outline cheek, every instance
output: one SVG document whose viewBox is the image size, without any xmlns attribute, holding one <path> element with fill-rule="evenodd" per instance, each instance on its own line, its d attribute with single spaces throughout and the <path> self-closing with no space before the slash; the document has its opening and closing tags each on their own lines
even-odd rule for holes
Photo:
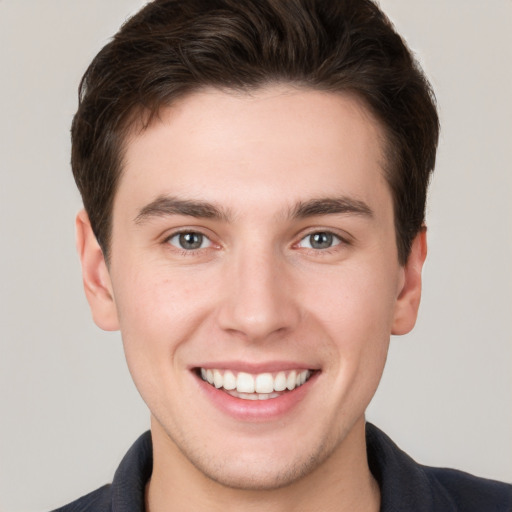
<svg viewBox="0 0 512 512">
<path fill-rule="evenodd" d="M 354 265 L 339 269 L 315 280 L 317 285 L 315 291 L 310 294 L 304 294 L 304 299 L 309 302 L 309 309 L 332 332 L 335 339 L 343 339 L 347 345 L 359 345 L 364 341 L 370 344 L 373 337 L 363 340 L 365 333 L 385 333 L 389 338 L 396 299 L 396 292 L 397 286 L 394 273 L 386 271 L 386 269 L 368 265 Z"/>
<path fill-rule="evenodd" d="M 387 355 L 396 299 L 396 281 L 393 274 L 375 266 L 356 266 L 344 269 L 325 281 L 324 290 L 329 290 L 310 301 L 310 313 L 328 336 L 332 353 L 331 364 L 336 367 L 336 371 L 339 381 L 339 389 L 347 389 L 354 384 L 365 387 L 364 393 L 372 393 L 379 381 Z"/>
<path fill-rule="evenodd" d="M 152 269 L 150 264 L 125 273 L 129 277 L 122 280 L 113 280 L 114 289 L 121 328 L 123 332 L 130 335 L 134 332 L 143 333 L 158 333 L 161 329 L 169 333 L 169 328 L 172 324 L 173 331 L 185 328 L 188 320 L 200 311 L 199 306 L 204 302 L 206 287 L 197 276 L 192 276 L 187 273 L 172 272 L 163 265 Z"/>
<path fill-rule="evenodd" d="M 139 379 L 156 381 L 163 373 L 168 373 L 170 364 L 179 366 L 181 347 L 189 340 L 193 338 L 196 330 L 201 327 L 212 299 L 208 297 L 208 289 L 197 279 L 188 279 L 182 276 L 165 275 L 164 272 L 151 274 L 140 271 L 127 273 L 133 278 L 120 282 L 114 282 L 114 287 L 120 325 L 127 362 L 133 377 L 139 387 Z"/>
</svg>

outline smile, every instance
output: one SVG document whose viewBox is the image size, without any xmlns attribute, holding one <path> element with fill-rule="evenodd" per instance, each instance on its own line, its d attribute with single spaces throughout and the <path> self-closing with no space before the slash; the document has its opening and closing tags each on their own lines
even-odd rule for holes
<svg viewBox="0 0 512 512">
<path fill-rule="evenodd" d="M 266 373 L 252 374 L 244 372 L 234 372 L 229 370 L 200 368 L 199 374 L 203 380 L 218 389 L 221 389 L 234 397 L 246 400 L 266 400 L 276 398 L 303 385 L 312 375 L 312 370 L 300 370 L 282 371 L 274 373 Z"/>
</svg>

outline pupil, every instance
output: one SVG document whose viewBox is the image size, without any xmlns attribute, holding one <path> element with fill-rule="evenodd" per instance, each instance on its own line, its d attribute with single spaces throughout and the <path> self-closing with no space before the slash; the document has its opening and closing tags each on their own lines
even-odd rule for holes
<svg viewBox="0 0 512 512">
<path fill-rule="evenodd" d="M 181 246 L 185 249 L 197 249 L 201 247 L 203 239 L 203 235 L 199 233 L 182 233 L 179 237 L 179 241 Z"/>
<path fill-rule="evenodd" d="M 310 242 L 312 247 L 316 249 L 323 249 L 331 247 L 333 238 L 332 234 L 324 232 L 319 232 L 311 235 Z"/>
</svg>

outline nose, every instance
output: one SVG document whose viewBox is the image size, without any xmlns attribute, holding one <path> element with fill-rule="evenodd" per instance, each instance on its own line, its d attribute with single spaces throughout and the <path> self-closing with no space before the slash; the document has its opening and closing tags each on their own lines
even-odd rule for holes
<svg viewBox="0 0 512 512">
<path fill-rule="evenodd" d="M 219 326 L 224 330 L 239 336 L 251 342 L 261 341 L 279 336 L 283 336 L 292 331 L 297 325 L 301 316 L 300 309 L 294 289 L 292 273 L 281 256 L 271 250 L 263 251 L 248 250 L 240 250 L 233 254 L 226 265 L 224 277 L 223 298 L 218 315 Z"/>
</svg>

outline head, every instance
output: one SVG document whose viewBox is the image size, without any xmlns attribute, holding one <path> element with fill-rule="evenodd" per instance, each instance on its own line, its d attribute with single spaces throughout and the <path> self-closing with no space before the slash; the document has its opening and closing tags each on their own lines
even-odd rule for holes
<svg viewBox="0 0 512 512">
<path fill-rule="evenodd" d="M 437 115 L 430 86 L 401 37 L 396 33 L 388 19 L 371 0 L 318 1 L 310 0 L 292 0 L 284 2 L 276 0 L 157 0 L 149 4 L 123 26 L 110 43 L 105 46 L 90 65 L 81 82 L 79 107 L 72 125 L 72 166 L 74 175 L 93 229 L 107 259 L 109 255 L 113 202 L 123 170 L 123 156 L 129 134 L 147 128 L 162 108 L 193 92 L 209 87 L 236 92 L 257 90 L 271 84 L 288 84 L 316 90 L 356 95 L 381 124 L 384 136 L 386 178 L 393 196 L 395 227 L 399 261 L 404 264 L 409 254 L 412 241 L 424 224 L 426 195 L 430 175 L 434 167 L 439 128 Z"/>
<path fill-rule="evenodd" d="M 378 384 L 384 366 L 390 334 L 403 334 L 413 327 L 419 302 L 422 264 L 425 256 L 423 222 L 426 187 L 434 162 L 438 125 L 429 87 L 404 44 L 381 12 L 369 1 L 286 0 L 187 0 L 152 2 L 130 20 L 94 60 L 82 81 L 80 106 L 73 124 L 73 168 L 88 213 L 78 217 L 78 237 L 87 295 L 97 324 L 104 329 L 121 329 L 129 368 L 140 392 L 152 412 L 156 470 L 173 464 L 185 487 L 200 473 L 229 488 L 267 490 L 288 486 L 312 474 L 351 479 L 364 464 L 364 412 Z M 158 462 L 167 453 L 166 465 Z"/>
</svg>

